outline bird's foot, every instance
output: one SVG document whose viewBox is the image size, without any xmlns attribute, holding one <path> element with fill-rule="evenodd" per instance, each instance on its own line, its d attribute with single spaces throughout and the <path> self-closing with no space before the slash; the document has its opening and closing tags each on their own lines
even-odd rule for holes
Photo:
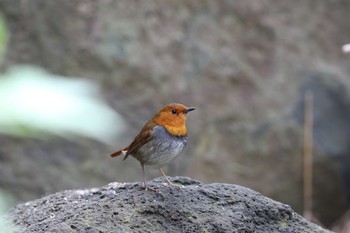
<svg viewBox="0 0 350 233">
<path fill-rule="evenodd" d="M 144 188 L 143 189 L 147 191 L 148 190 L 156 192 L 159 191 L 159 187 L 153 187 L 146 185 L 147 186 L 144 185 L 140 187 Z"/>
<path fill-rule="evenodd" d="M 169 180 L 165 183 L 164 184 L 165 186 L 172 187 L 180 188 L 184 188 L 185 186 L 179 184 L 175 184 L 171 182 Z"/>
</svg>

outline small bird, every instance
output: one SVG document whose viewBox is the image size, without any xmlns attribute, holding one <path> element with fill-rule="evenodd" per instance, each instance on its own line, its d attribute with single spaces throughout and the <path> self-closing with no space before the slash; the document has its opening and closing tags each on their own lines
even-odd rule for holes
<svg viewBox="0 0 350 233">
<path fill-rule="evenodd" d="M 144 189 L 156 190 L 156 189 L 149 187 L 146 180 L 144 168 L 145 165 L 159 169 L 162 174 L 166 179 L 169 185 L 174 186 L 164 173 L 162 167 L 166 165 L 180 154 L 186 145 L 187 141 L 186 117 L 188 112 L 195 110 L 193 107 L 187 107 L 181 104 L 176 103 L 170 104 L 164 107 L 150 120 L 146 123 L 130 145 L 111 154 L 112 158 L 120 155 L 124 155 L 124 160 L 126 160 L 130 155 L 137 159 L 141 164 L 144 181 Z"/>
</svg>

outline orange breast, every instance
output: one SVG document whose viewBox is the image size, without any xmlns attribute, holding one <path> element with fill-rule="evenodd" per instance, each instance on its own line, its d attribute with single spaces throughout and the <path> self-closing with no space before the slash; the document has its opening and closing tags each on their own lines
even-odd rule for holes
<svg viewBox="0 0 350 233">
<path fill-rule="evenodd" d="M 182 113 L 177 115 L 170 114 L 164 113 L 159 114 L 154 120 L 155 123 L 162 126 L 171 134 L 175 136 L 186 136 L 187 134 L 187 129 L 185 124 L 186 120 L 186 115 Z"/>
</svg>

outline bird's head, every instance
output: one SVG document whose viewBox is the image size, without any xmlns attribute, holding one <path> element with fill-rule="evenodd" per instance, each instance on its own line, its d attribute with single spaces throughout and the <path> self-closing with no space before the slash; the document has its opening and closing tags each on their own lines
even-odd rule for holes
<svg viewBox="0 0 350 233">
<path fill-rule="evenodd" d="M 187 135 L 186 120 L 187 113 L 196 109 L 192 107 L 187 107 L 181 104 L 169 104 L 161 109 L 154 117 L 153 119 L 155 123 L 162 126 L 171 134 L 175 136 L 183 136 Z"/>
</svg>

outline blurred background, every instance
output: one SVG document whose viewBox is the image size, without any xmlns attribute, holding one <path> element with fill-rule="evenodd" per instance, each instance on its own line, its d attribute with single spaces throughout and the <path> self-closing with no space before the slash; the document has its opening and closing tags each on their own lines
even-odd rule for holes
<svg viewBox="0 0 350 233">
<path fill-rule="evenodd" d="M 165 104 L 177 102 L 197 108 L 188 118 L 189 142 L 184 153 L 166 169 L 168 175 L 188 176 L 206 183 L 219 182 L 239 184 L 256 190 L 269 197 L 290 205 L 299 213 L 303 214 L 303 146 L 304 96 L 308 91 L 313 93 L 313 205 L 312 212 L 320 225 L 345 233 L 350 197 L 350 54 L 342 52 L 342 46 L 350 42 L 350 26 L 349 22 L 350 0 L 303 0 L 287 1 L 265 0 L 224 1 L 178 0 L 163 1 L 153 0 L 78 0 L 74 1 L 18 0 L 0 0 L 0 9 L 4 31 L 2 44 L 5 49 L 1 59 L 0 98 L 0 190 L 12 197 L 15 203 L 35 199 L 47 194 L 64 190 L 102 186 L 112 182 L 142 181 L 141 167 L 135 159 L 109 158 L 110 153 L 130 143 L 145 122 Z M 148 178 L 160 176 L 159 171 L 147 169 Z"/>
</svg>

